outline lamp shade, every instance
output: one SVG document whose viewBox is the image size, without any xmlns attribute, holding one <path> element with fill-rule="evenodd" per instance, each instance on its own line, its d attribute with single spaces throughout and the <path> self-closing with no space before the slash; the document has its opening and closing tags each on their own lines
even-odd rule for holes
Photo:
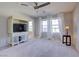
<svg viewBox="0 0 79 59">
<path fill-rule="evenodd" d="M 69 29 L 69 26 L 65 26 L 65 29 Z"/>
</svg>

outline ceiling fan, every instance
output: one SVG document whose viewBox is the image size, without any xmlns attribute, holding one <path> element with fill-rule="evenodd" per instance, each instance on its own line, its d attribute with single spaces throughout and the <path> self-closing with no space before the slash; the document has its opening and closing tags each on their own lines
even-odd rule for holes
<svg viewBox="0 0 79 59">
<path fill-rule="evenodd" d="M 34 2 L 34 5 L 36 6 L 30 6 L 34 8 L 34 9 L 38 9 L 42 7 L 46 6 L 50 4 L 50 2 L 48 2 L 44 3 L 40 5 L 39 6 L 37 2 Z M 20 4 L 24 6 L 28 6 L 30 5 L 24 4 Z"/>
</svg>

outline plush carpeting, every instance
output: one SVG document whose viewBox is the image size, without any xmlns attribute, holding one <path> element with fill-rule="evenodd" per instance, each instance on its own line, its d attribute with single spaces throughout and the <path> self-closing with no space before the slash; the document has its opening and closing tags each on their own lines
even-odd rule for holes
<svg viewBox="0 0 79 59">
<path fill-rule="evenodd" d="M 13 47 L 0 51 L 0 56 L 14 57 L 74 57 L 79 56 L 79 55 L 72 47 L 63 45 L 60 41 L 53 40 L 49 40 L 41 39 L 40 40 L 28 41 L 30 42 L 23 43 L 19 45 Z"/>
</svg>

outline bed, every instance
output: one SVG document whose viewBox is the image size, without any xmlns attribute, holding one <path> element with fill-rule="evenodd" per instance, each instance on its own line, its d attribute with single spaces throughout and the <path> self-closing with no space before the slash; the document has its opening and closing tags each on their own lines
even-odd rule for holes
<svg viewBox="0 0 79 59">
<path fill-rule="evenodd" d="M 52 41 L 54 40 L 48 40 L 42 39 L 38 40 L 40 39 L 36 40 L 35 40 L 27 42 L 14 46 L 0 51 L 0 57 L 78 57 L 79 55 L 72 47 L 63 45 L 60 41 L 54 41 L 56 40 Z"/>
</svg>

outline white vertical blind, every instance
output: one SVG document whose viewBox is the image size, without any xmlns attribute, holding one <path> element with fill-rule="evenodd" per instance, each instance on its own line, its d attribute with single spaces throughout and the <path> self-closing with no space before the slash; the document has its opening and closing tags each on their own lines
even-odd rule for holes
<svg viewBox="0 0 79 59">
<path fill-rule="evenodd" d="M 29 21 L 28 24 L 28 30 L 32 32 L 33 30 L 33 25 L 32 21 Z"/>
<path fill-rule="evenodd" d="M 47 24 L 48 26 L 47 20 L 43 20 L 41 23 L 41 31 L 43 32 L 47 32 Z"/>
<path fill-rule="evenodd" d="M 51 19 L 53 20 L 49 20 L 51 21 L 51 26 L 50 24 L 51 28 L 51 32 L 54 33 L 59 33 L 60 32 L 59 23 L 59 19 Z"/>
</svg>

